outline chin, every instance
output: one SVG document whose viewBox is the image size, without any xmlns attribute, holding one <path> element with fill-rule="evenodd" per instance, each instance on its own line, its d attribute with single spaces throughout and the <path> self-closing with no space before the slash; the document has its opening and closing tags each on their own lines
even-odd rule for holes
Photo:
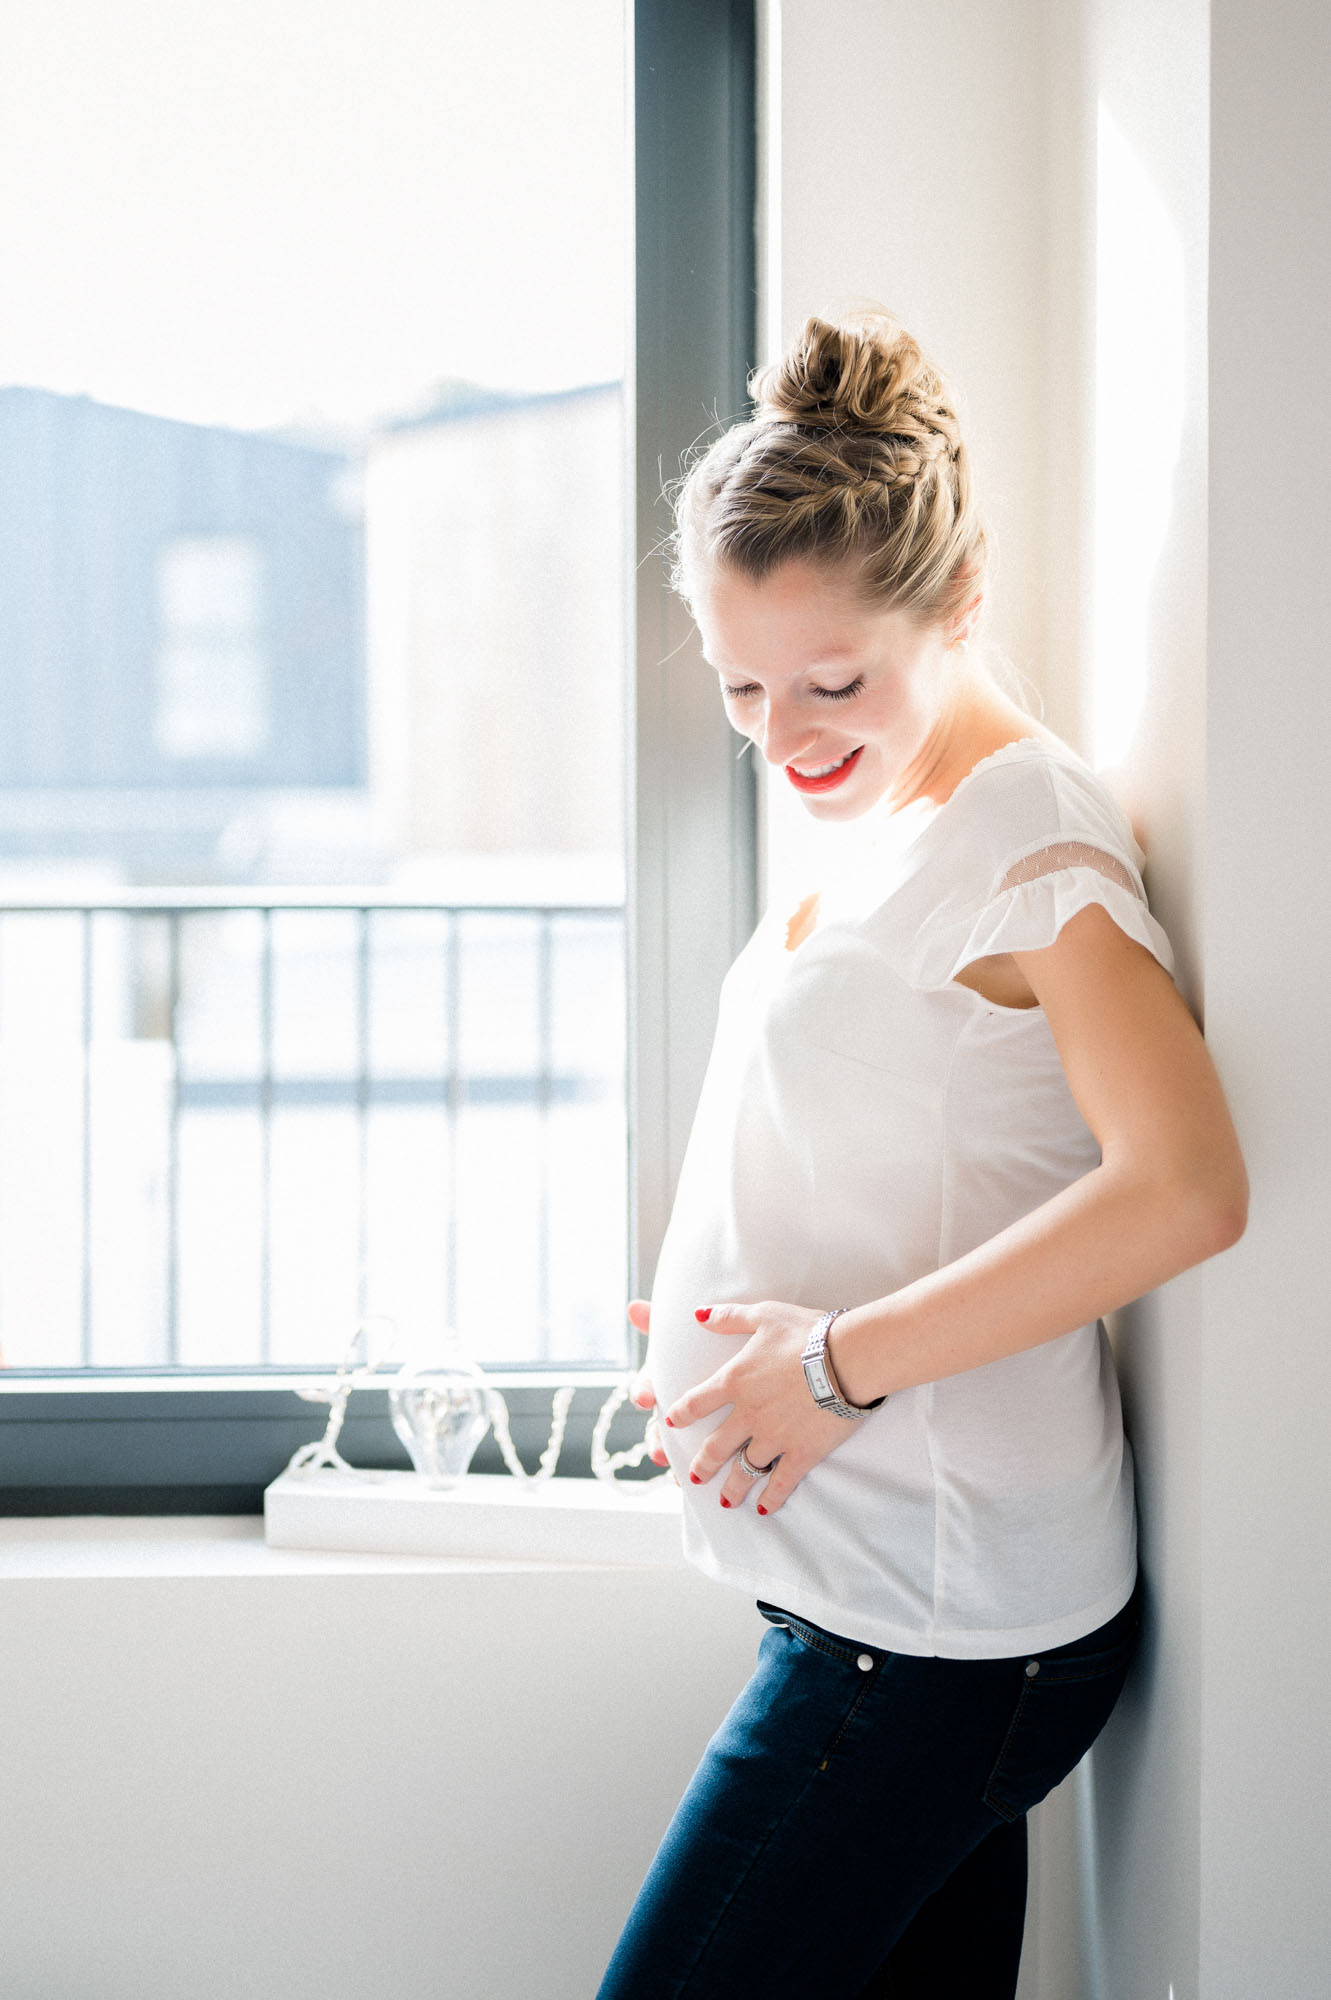
<svg viewBox="0 0 1331 2000">
<path fill-rule="evenodd" d="M 861 816 L 877 801 L 864 799 L 846 800 L 833 798 L 801 797 L 799 802 L 808 815 L 818 820 L 850 820 Z"/>
<path fill-rule="evenodd" d="M 849 787 L 844 793 L 816 794 L 796 793 L 799 803 L 811 817 L 821 821 L 851 820 L 863 816 L 879 804 L 883 796 L 883 790 L 867 784 L 857 784 Z"/>
</svg>

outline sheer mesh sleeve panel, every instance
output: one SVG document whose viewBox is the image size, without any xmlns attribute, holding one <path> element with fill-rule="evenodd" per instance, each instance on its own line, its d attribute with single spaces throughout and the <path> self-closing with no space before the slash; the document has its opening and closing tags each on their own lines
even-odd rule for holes
<svg viewBox="0 0 1331 2000">
<path fill-rule="evenodd" d="M 1002 954 L 1042 949 L 1053 943 L 1069 919 L 1091 903 L 1102 905 L 1124 933 L 1147 949 L 1169 973 L 1173 971 L 1173 955 L 1166 933 L 1151 914 L 1138 872 L 1124 857 L 1088 842 L 1062 841 L 1045 844 L 1005 864 L 988 899 L 966 911 L 956 910 L 919 938 L 914 983 L 927 988 L 943 988 L 975 960 Z"/>
<path fill-rule="evenodd" d="M 1139 879 L 1132 870 L 1110 853 L 1084 842 L 1069 841 L 1049 844 L 1015 862 L 1005 873 L 1000 884 L 1001 892 L 1017 887 L 1061 870 L 1082 866 L 1089 867 L 1118 883 L 1145 903 L 1145 897 Z"/>
</svg>

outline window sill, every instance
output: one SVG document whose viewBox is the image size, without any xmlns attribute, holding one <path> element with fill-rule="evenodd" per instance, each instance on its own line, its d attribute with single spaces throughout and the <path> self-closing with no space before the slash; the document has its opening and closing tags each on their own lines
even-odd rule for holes
<svg viewBox="0 0 1331 2000">
<path fill-rule="evenodd" d="M 47 1517 L 10 1519 L 0 1524 L 0 1584 L 19 1581 L 313 1576 L 346 1574 L 465 1573 L 681 1567 L 678 1492 L 669 1482 L 637 1493 L 630 1488 L 611 1492 L 590 1481 L 558 1481 L 532 1492 L 503 1477 L 472 1474 L 458 1494 L 422 1495 L 423 1505 L 451 1518 L 457 1542 L 449 1551 L 382 1547 L 382 1540 L 334 1546 L 326 1537 L 340 1535 L 336 1502 L 319 1516 L 320 1500 L 306 1499 L 307 1516 L 315 1515 L 323 1541 L 313 1546 L 285 1546 L 265 1538 L 264 1522 L 256 1516 Z M 362 1521 L 373 1521 L 374 1500 L 366 1504 L 366 1491 L 377 1491 L 382 1512 L 384 1489 L 355 1480 L 347 1518 L 359 1507 Z M 502 1550 L 494 1524 L 502 1514 L 506 1540 Z M 414 1483 L 412 1474 L 387 1474 L 385 1480 Z M 274 1482 L 301 1486 L 313 1493 L 316 1481 Z M 492 1489 L 509 1489 L 501 1499 Z"/>
</svg>

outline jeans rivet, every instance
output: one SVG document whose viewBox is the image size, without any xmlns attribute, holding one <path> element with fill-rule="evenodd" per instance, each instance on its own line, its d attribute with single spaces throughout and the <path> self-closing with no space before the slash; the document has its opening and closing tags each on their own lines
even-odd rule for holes
<svg viewBox="0 0 1331 2000">
<path fill-rule="evenodd" d="M 861 1653 L 857 1658 L 856 1663 L 860 1670 L 867 1672 L 872 1670 L 874 1663 L 873 1656 L 867 1653 Z"/>
<path fill-rule="evenodd" d="M 1025 1669 L 1026 1677 L 1031 1678 L 1038 1676 L 1040 1669 L 1040 1662 L 1037 1660 L 1031 1660 L 1027 1665 Z"/>
</svg>

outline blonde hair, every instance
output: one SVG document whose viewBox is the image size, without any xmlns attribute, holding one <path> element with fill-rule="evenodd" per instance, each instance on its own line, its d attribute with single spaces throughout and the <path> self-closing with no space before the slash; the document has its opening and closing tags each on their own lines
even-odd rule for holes
<svg viewBox="0 0 1331 2000">
<path fill-rule="evenodd" d="M 811 317 L 786 356 L 750 378 L 756 411 L 712 443 L 690 467 L 676 491 L 672 583 L 688 601 L 694 579 L 715 564 L 757 580 L 793 557 L 852 566 L 857 587 L 871 600 L 942 622 L 961 612 L 982 592 L 988 561 L 986 534 L 977 512 L 970 464 L 950 389 L 910 334 L 888 312 L 875 309 L 836 322 Z"/>
</svg>

